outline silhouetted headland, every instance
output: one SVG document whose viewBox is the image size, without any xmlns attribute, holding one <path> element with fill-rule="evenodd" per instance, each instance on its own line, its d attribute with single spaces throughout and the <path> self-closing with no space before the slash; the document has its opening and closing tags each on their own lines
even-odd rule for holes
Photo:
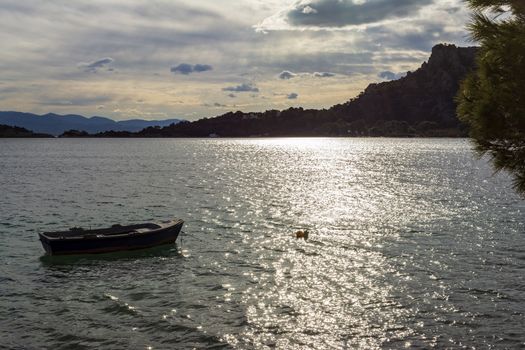
<svg viewBox="0 0 525 350">
<path fill-rule="evenodd" d="M 47 134 L 39 133 L 35 133 L 31 131 L 24 128 L 16 127 L 5 125 L 0 125 L 0 138 L 51 138 L 54 136 Z"/>
</svg>

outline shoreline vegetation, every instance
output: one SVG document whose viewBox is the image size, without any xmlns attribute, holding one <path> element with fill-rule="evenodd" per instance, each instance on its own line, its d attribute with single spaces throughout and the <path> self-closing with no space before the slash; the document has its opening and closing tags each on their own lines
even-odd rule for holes
<svg viewBox="0 0 525 350">
<path fill-rule="evenodd" d="M 49 134 L 41 133 L 35 133 L 32 131 L 19 127 L 4 125 L 0 125 L 0 138 L 54 138 L 54 136 Z"/>
<path fill-rule="evenodd" d="M 458 118 L 469 126 L 471 137 L 479 156 L 488 155 L 496 171 L 504 170 L 512 174 L 514 187 L 525 198 L 525 92 L 523 88 L 525 84 L 525 2 L 514 0 L 468 0 L 467 4 L 473 11 L 472 19 L 468 26 L 472 38 L 480 44 L 476 70 L 471 73 L 464 79 L 458 95 Z"/>
<path fill-rule="evenodd" d="M 69 130 L 58 136 L 67 138 L 162 138 L 193 137 L 197 138 L 210 137 L 468 137 L 469 130 L 457 117 L 456 112 L 457 104 L 455 100 L 461 83 L 469 73 L 475 69 L 476 47 L 461 48 L 454 45 L 440 44 L 435 46 L 429 59 L 418 69 L 397 80 L 371 84 L 358 96 L 345 103 L 336 105 L 328 109 L 314 109 L 292 108 L 283 111 L 271 110 L 256 113 L 232 112 L 212 118 L 204 118 L 193 122 L 185 121 L 162 127 L 148 127 L 138 132 L 120 131 L 108 131 L 91 134 L 82 130 Z"/>
</svg>

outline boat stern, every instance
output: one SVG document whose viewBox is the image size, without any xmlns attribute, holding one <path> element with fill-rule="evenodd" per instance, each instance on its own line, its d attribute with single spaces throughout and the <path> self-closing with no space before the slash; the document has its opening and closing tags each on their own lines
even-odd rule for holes
<svg viewBox="0 0 525 350">
<path fill-rule="evenodd" d="M 52 255 L 53 251 L 52 252 L 52 247 L 49 240 L 45 235 L 46 234 L 39 233 L 39 239 L 47 255 Z"/>
</svg>

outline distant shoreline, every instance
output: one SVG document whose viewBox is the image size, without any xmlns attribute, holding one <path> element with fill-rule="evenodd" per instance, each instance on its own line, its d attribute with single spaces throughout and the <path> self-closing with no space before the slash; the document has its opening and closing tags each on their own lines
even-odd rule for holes
<svg viewBox="0 0 525 350">
<path fill-rule="evenodd" d="M 86 137 L 53 137 L 55 136 L 47 137 L 40 136 L 34 137 L 28 137 L 22 136 L 10 137 L 0 136 L 0 139 L 26 139 L 49 140 L 53 140 L 84 139 L 89 140 L 98 139 L 112 139 L 127 140 L 131 139 L 142 140 L 166 140 L 170 139 L 203 140 L 214 140 L 251 139 L 469 139 L 469 136 L 456 136 L 458 137 L 450 136 L 268 136 L 246 137 L 222 137 L 218 138 L 202 137 L 96 137 L 92 136 Z"/>
<path fill-rule="evenodd" d="M 244 135 L 226 136 L 222 137 L 216 134 L 212 134 L 208 137 L 204 136 L 170 135 L 146 134 L 142 133 L 116 132 L 112 131 L 98 134 L 90 134 L 84 131 L 71 130 L 59 136 L 55 136 L 47 134 L 37 133 L 23 128 L 4 125 L 0 125 L 0 138 L 20 138 L 29 139 L 41 138 L 50 139 L 183 139 L 247 139 L 294 138 L 408 138 L 463 138 L 467 135 L 458 135 L 444 129 L 441 133 L 419 134 L 378 134 L 372 135 L 368 134 L 328 135 L 288 135 L 284 134 L 280 135 Z"/>
</svg>

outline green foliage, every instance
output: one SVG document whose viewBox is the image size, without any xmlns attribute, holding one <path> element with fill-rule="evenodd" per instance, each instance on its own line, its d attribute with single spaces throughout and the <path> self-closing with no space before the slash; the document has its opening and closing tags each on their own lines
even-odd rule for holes
<svg viewBox="0 0 525 350">
<path fill-rule="evenodd" d="M 491 157 L 496 168 L 510 171 L 514 176 L 516 189 L 525 196 L 525 4 L 523 0 L 506 1 L 468 0 L 469 5 L 474 11 L 473 19 L 469 26 L 472 38 L 482 44 L 477 59 L 477 70 L 469 76 L 463 83 L 458 96 L 458 114 L 460 119 L 469 125 L 478 152 L 482 155 L 486 154 Z"/>
</svg>

